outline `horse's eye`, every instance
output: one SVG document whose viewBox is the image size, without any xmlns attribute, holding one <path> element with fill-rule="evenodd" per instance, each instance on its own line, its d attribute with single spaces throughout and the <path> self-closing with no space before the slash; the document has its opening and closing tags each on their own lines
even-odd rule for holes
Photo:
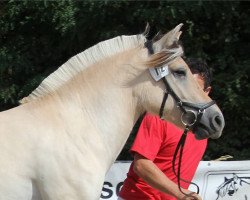
<svg viewBox="0 0 250 200">
<path fill-rule="evenodd" d="M 179 69 L 180 70 L 176 70 L 174 71 L 174 75 L 182 77 L 185 77 L 186 75 L 186 71 L 185 70 Z"/>
</svg>

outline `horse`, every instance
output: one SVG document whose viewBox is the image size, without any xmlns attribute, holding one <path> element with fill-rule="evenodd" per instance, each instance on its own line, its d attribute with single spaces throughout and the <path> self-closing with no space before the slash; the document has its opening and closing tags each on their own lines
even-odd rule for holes
<svg viewBox="0 0 250 200">
<path fill-rule="evenodd" d="M 232 174 L 232 178 L 229 178 L 225 177 L 224 183 L 223 183 L 219 186 L 218 187 L 216 191 L 217 195 L 217 196 L 216 200 L 221 200 L 225 199 L 229 200 L 231 199 L 233 200 L 238 199 L 247 200 L 248 198 L 250 186 L 250 177 L 244 176 L 240 176 L 234 173 Z"/>
<path fill-rule="evenodd" d="M 196 82 L 183 58 L 183 50 L 179 42 L 182 23 L 160 38 L 151 41 L 150 49 L 145 46 L 147 39 L 146 34 L 142 34 L 126 36 L 119 36 L 99 43 L 74 56 L 52 73 L 29 95 L 21 100 L 19 106 L 0 113 L 0 200 L 94 200 L 99 199 L 106 173 L 114 162 L 125 143 L 133 126 L 137 120 L 145 111 L 157 114 L 159 110 L 166 89 L 163 82 L 155 80 L 149 70 L 158 68 L 165 72 L 164 76 L 173 90 L 180 99 L 187 101 L 194 105 L 203 105 L 211 102 Z M 221 135 L 224 124 L 224 119 L 221 111 L 217 105 L 213 103 L 206 108 L 194 133 L 200 139 L 211 137 L 216 139 Z M 162 118 L 172 122 L 180 127 L 184 128 L 180 103 L 176 101 L 173 95 L 169 95 L 162 107 Z M 194 106 L 190 106 L 189 110 L 198 113 Z"/>
</svg>

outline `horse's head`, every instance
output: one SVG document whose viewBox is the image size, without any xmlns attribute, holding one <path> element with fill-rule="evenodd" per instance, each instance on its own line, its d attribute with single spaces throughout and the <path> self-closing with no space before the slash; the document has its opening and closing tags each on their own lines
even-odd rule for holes
<svg viewBox="0 0 250 200">
<path fill-rule="evenodd" d="M 183 52 L 182 48 L 178 43 L 179 37 L 181 34 L 180 29 L 182 25 L 181 24 L 156 41 L 149 42 L 145 45 L 148 49 L 149 54 L 149 59 L 148 63 L 150 75 L 150 84 L 146 85 L 151 89 L 147 92 L 148 100 L 147 105 L 149 105 L 148 110 L 156 114 L 160 114 L 163 119 L 170 121 L 182 128 L 188 127 L 190 129 L 195 133 L 197 139 L 202 139 L 210 137 L 214 139 L 220 137 L 221 134 L 224 127 L 224 119 L 222 113 L 218 107 L 203 90 L 195 79 L 188 66 L 181 57 Z"/>
</svg>

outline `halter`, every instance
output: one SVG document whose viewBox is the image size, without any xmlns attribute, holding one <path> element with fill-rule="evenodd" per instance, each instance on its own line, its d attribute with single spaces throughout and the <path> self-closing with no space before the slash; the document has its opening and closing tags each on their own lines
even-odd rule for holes
<svg viewBox="0 0 250 200">
<path fill-rule="evenodd" d="M 187 127 L 192 128 L 194 128 L 200 120 L 202 116 L 206 109 L 216 103 L 215 102 L 214 100 L 204 104 L 196 104 L 182 101 L 178 96 L 172 89 L 167 80 L 165 76 L 162 79 L 166 89 L 164 94 L 162 103 L 160 109 L 159 114 L 160 118 L 162 118 L 163 112 L 166 102 L 169 93 L 172 96 L 176 102 L 177 106 L 182 112 L 181 120 L 183 124 Z M 191 110 L 185 109 L 188 108 L 192 108 L 197 111 L 197 114 L 195 113 Z"/>
<path fill-rule="evenodd" d="M 178 143 L 173 157 L 172 164 L 172 168 L 174 173 L 177 178 L 178 182 L 178 187 L 181 192 L 186 196 L 190 196 L 190 195 L 183 192 L 180 186 L 180 181 L 181 181 L 195 185 L 197 188 L 197 194 L 199 194 L 199 187 L 198 185 L 194 183 L 180 178 L 181 165 L 183 150 L 185 143 L 187 134 L 190 129 L 194 129 L 195 126 L 199 123 L 201 119 L 203 114 L 207 108 L 215 104 L 215 101 L 213 100 L 207 103 L 196 104 L 188 102 L 182 101 L 178 96 L 172 89 L 167 80 L 166 77 L 168 73 L 164 67 L 162 67 L 158 68 L 150 69 L 150 72 L 153 77 L 156 81 L 158 81 L 162 80 L 165 86 L 165 90 L 164 94 L 159 113 L 160 118 L 162 118 L 165 105 L 169 94 L 172 96 L 176 103 L 178 108 L 182 111 L 181 120 L 185 127 L 184 131 Z M 145 46 L 148 50 L 149 54 L 153 54 L 154 53 L 152 43 L 152 41 L 146 41 Z M 175 167 L 175 163 L 179 150 L 180 152 L 178 170 L 176 174 Z M 195 110 L 196 112 L 192 111 Z"/>
</svg>

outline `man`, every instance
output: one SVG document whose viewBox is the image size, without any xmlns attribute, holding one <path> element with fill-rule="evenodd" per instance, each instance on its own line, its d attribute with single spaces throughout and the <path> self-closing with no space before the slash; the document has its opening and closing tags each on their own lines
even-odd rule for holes
<svg viewBox="0 0 250 200">
<path fill-rule="evenodd" d="M 172 162 L 175 150 L 183 131 L 169 122 L 163 121 L 157 116 L 146 114 L 141 124 L 134 142 L 131 149 L 134 159 L 131 165 L 123 186 L 119 194 L 119 199 L 130 200 L 185 200 L 201 200 L 200 196 L 188 190 L 187 189 L 189 184 L 181 181 L 182 191 L 191 195 L 188 197 L 179 190 L 177 183 L 177 179 L 172 169 Z M 196 140 L 194 134 L 188 133 L 183 152 L 181 168 L 181 178 L 186 180 L 191 181 L 206 148 L 207 140 Z M 204 91 L 208 95 L 211 89 L 210 85 L 211 81 L 211 75 L 205 63 L 196 59 L 185 60 L 199 85 Z"/>
</svg>

